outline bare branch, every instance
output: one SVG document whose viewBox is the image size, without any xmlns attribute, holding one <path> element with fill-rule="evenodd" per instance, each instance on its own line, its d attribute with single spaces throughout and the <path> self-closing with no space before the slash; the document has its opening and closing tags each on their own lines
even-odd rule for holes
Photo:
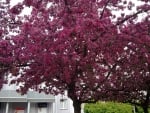
<svg viewBox="0 0 150 113">
<path fill-rule="evenodd" d="M 137 12 L 131 15 L 126 17 L 120 21 L 116 23 L 116 26 L 120 25 L 132 18 L 133 18 L 138 15 L 145 12 L 149 11 L 150 9 L 145 9 L 147 10 L 140 10 Z"/>
<path fill-rule="evenodd" d="M 107 7 L 110 1 L 111 0 L 107 0 L 107 1 L 101 13 L 100 18 L 101 19 L 102 19 L 104 14 L 105 10 Z"/>
</svg>

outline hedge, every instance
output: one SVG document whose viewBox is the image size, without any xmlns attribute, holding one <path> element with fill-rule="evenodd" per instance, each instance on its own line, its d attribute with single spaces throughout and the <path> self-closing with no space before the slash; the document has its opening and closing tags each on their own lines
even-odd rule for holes
<svg viewBox="0 0 150 113">
<path fill-rule="evenodd" d="M 114 102 L 97 102 L 99 103 L 91 104 L 85 104 L 84 109 L 84 113 L 133 113 L 133 106 L 132 106 L 129 104 L 120 103 Z M 142 109 L 138 107 L 138 113 L 143 113 Z"/>
</svg>

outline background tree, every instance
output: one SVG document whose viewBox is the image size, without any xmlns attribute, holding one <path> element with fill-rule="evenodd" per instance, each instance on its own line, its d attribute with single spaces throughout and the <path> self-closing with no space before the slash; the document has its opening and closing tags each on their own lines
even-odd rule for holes
<svg viewBox="0 0 150 113">
<path fill-rule="evenodd" d="M 116 75 L 119 75 L 117 76 L 113 76 L 113 79 L 110 79 L 112 84 L 114 85 L 109 86 L 113 89 L 112 92 L 114 96 L 113 96 L 109 98 L 114 98 L 114 100 L 118 100 L 122 102 L 125 102 L 140 106 L 141 107 L 143 108 L 144 113 L 148 113 L 148 110 L 150 102 L 150 71 L 149 58 L 150 54 L 149 51 L 150 39 L 149 30 L 150 26 L 149 22 L 148 18 L 145 18 L 142 22 L 133 24 L 129 26 L 124 28 L 121 32 L 122 32 L 122 36 L 125 37 L 131 37 L 129 38 L 128 38 L 128 42 L 125 48 L 123 49 L 125 50 L 123 54 L 124 61 L 118 65 L 118 69 L 115 72 Z"/>
</svg>

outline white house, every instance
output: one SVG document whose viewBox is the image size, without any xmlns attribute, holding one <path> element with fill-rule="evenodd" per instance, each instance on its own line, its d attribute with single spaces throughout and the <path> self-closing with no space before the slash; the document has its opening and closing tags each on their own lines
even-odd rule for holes
<svg viewBox="0 0 150 113">
<path fill-rule="evenodd" d="M 27 94 L 23 95 L 18 94 L 15 90 L 15 88 L 16 87 L 12 86 L 5 85 L 3 89 L 0 92 L 0 113 L 73 113 L 73 109 L 72 102 L 67 96 L 61 95 L 55 96 L 51 95 L 47 95 L 44 93 L 40 93 L 33 91 L 28 91 Z"/>
</svg>

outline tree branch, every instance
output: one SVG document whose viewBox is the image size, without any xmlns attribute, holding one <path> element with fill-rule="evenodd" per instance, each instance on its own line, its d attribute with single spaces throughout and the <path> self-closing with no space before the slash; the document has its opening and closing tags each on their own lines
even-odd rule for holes
<svg viewBox="0 0 150 113">
<path fill-rule="evenodd" d="M 102 19 L 104 14 L 105 10 L 107 7 L 110 1 L 111 0 L 107 0 L 107 1 L 100 15 L 100 19 Z"/>
<path fill-rule="evenodd" d="M 116 26 L 123 24 L 123 23 L 132 18 L 138 15 L 138 14 L 142 14 L 141 13 L 149 11 L 150 9 L 145 9 L 147 10 L 141 10 L 131 15 L 126 17 L 120 21 L 116 23 Z"/>
</svg>

